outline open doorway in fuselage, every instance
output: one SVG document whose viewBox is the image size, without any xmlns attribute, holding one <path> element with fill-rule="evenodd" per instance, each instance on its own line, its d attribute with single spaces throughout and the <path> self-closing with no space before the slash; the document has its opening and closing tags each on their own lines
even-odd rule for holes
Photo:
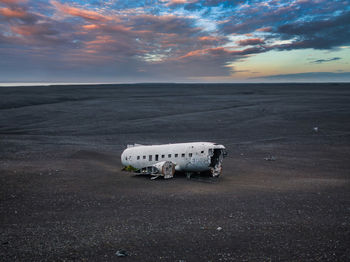
<svg viewBox="0 0 350 262">
<path fill-rule="evenodd" d="M 214 168 L 219 164 L 223 157 L 222 154 L 222 149 L 214 149 L 212 154 L 210 163 L 209 167 L 213 167 Z"/>
</svg>

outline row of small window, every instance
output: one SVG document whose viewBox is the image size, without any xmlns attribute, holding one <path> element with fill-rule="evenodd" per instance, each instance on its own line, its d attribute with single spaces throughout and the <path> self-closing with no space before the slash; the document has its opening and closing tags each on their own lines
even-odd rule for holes
<svg viewBox="0 0 350 262">
<path fill-rule="evenodd" d="M 159 159 L 159 155 L 155 155 L 155 161 L 158 161 Z M 149 162 L 150 161 L 152 161 L 152 157 L 154 156 L 150 155 L 148 157 Z M 174 154 L 174 157 L 176 158 L 180 155 L 178 154 Z M 181 157 L 185 157 L 185 153 L 183 153 L 182 152 Z M 172 156 L 172 154 L 168 154 L 168 158 L 171 158 Z M 165 157 L 164 153 L 162 156 L 161 154 L 161 158 L 164 159 Z M 140 160 L 141 157 L 139 156 L 137 156 L 137 160 Z M 192 157 L 192 153 L 189 153 L 188 156 L 191 157 Z M 141 158 L 146 159 L 146 156 L 145 155 Z M 204 153 L 204 151 L 201 151 L 201 153 Z"/>
</svg>

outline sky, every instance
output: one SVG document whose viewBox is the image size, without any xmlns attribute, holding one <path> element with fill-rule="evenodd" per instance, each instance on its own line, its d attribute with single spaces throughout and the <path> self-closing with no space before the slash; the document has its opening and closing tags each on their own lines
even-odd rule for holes
<svg viewBox="0 0 350 262">
<path fill-rule="evenodd" d="M 350 0 L 269 0 L 265 1 L 177 0 L 150 0 L 144 1 L 112 0 L 88 0 L 84 1 L 58 0 L 0 0 L 0 83 L 19 82 L 38 82 L 57 83 L 61 82 L 98 83 L 175 82 L 277 82 L 291 81 L 314 82 L 350 81 Z"/>
</svg>

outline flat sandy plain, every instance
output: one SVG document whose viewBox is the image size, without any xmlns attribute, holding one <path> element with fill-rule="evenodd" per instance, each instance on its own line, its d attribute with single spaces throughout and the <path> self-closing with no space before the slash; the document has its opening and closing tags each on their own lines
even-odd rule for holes
<svg viewBox="0 0 350 262">
<path fill-rule="evenodd" d="M 268 84 L 202 85 L 144 84 L 139 85 L 65 86 L 37 87 L 0 87 L 0 94 L 0 233 L 0 261 L 349 261 L 350 251 L 350 84 Z M 224 173 L 218 180 L 199 175 L 188 181 L 183 174 L 177 174 L 174 179 L 167 180 L 159 179 L 151 181 L 148 177 L 137 177 L 121 171 L 120 154 L 128 143 L 154 144 L 192 141 L 211 141 L 224 144 L 230 154 L 224 161 Z M 114 254 L 121 249 L 128 253 L 128 257 L 118 257 Z M 266 157 L 274 157 L 276 161 L 266 161 Z"/>
</svg>

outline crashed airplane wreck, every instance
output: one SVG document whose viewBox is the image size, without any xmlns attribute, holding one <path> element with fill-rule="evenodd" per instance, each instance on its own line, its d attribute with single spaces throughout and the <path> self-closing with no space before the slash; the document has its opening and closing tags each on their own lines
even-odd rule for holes
<svg viewBox="0 0 350 262">
<path fill-rule="evenodd" d="M 219 144 L 208 142 L 193 142 L 191 143 L 182 143 L 158 145 L 139 145 L 141 144 L 128 145 L 121 155 L 121 160 L 124 170 L 131 171 L 138 174 L 152 175 L 154 180 L 156 177 L 173 178 L 175 171 L 185 172 L 188 178 L 194 173 L 210 172 L 211 176 L 216 177 L 220 176 L 222 169 L 222 165 L 223 159 L 227 154 L 224 146 Z"/>
</svg>

